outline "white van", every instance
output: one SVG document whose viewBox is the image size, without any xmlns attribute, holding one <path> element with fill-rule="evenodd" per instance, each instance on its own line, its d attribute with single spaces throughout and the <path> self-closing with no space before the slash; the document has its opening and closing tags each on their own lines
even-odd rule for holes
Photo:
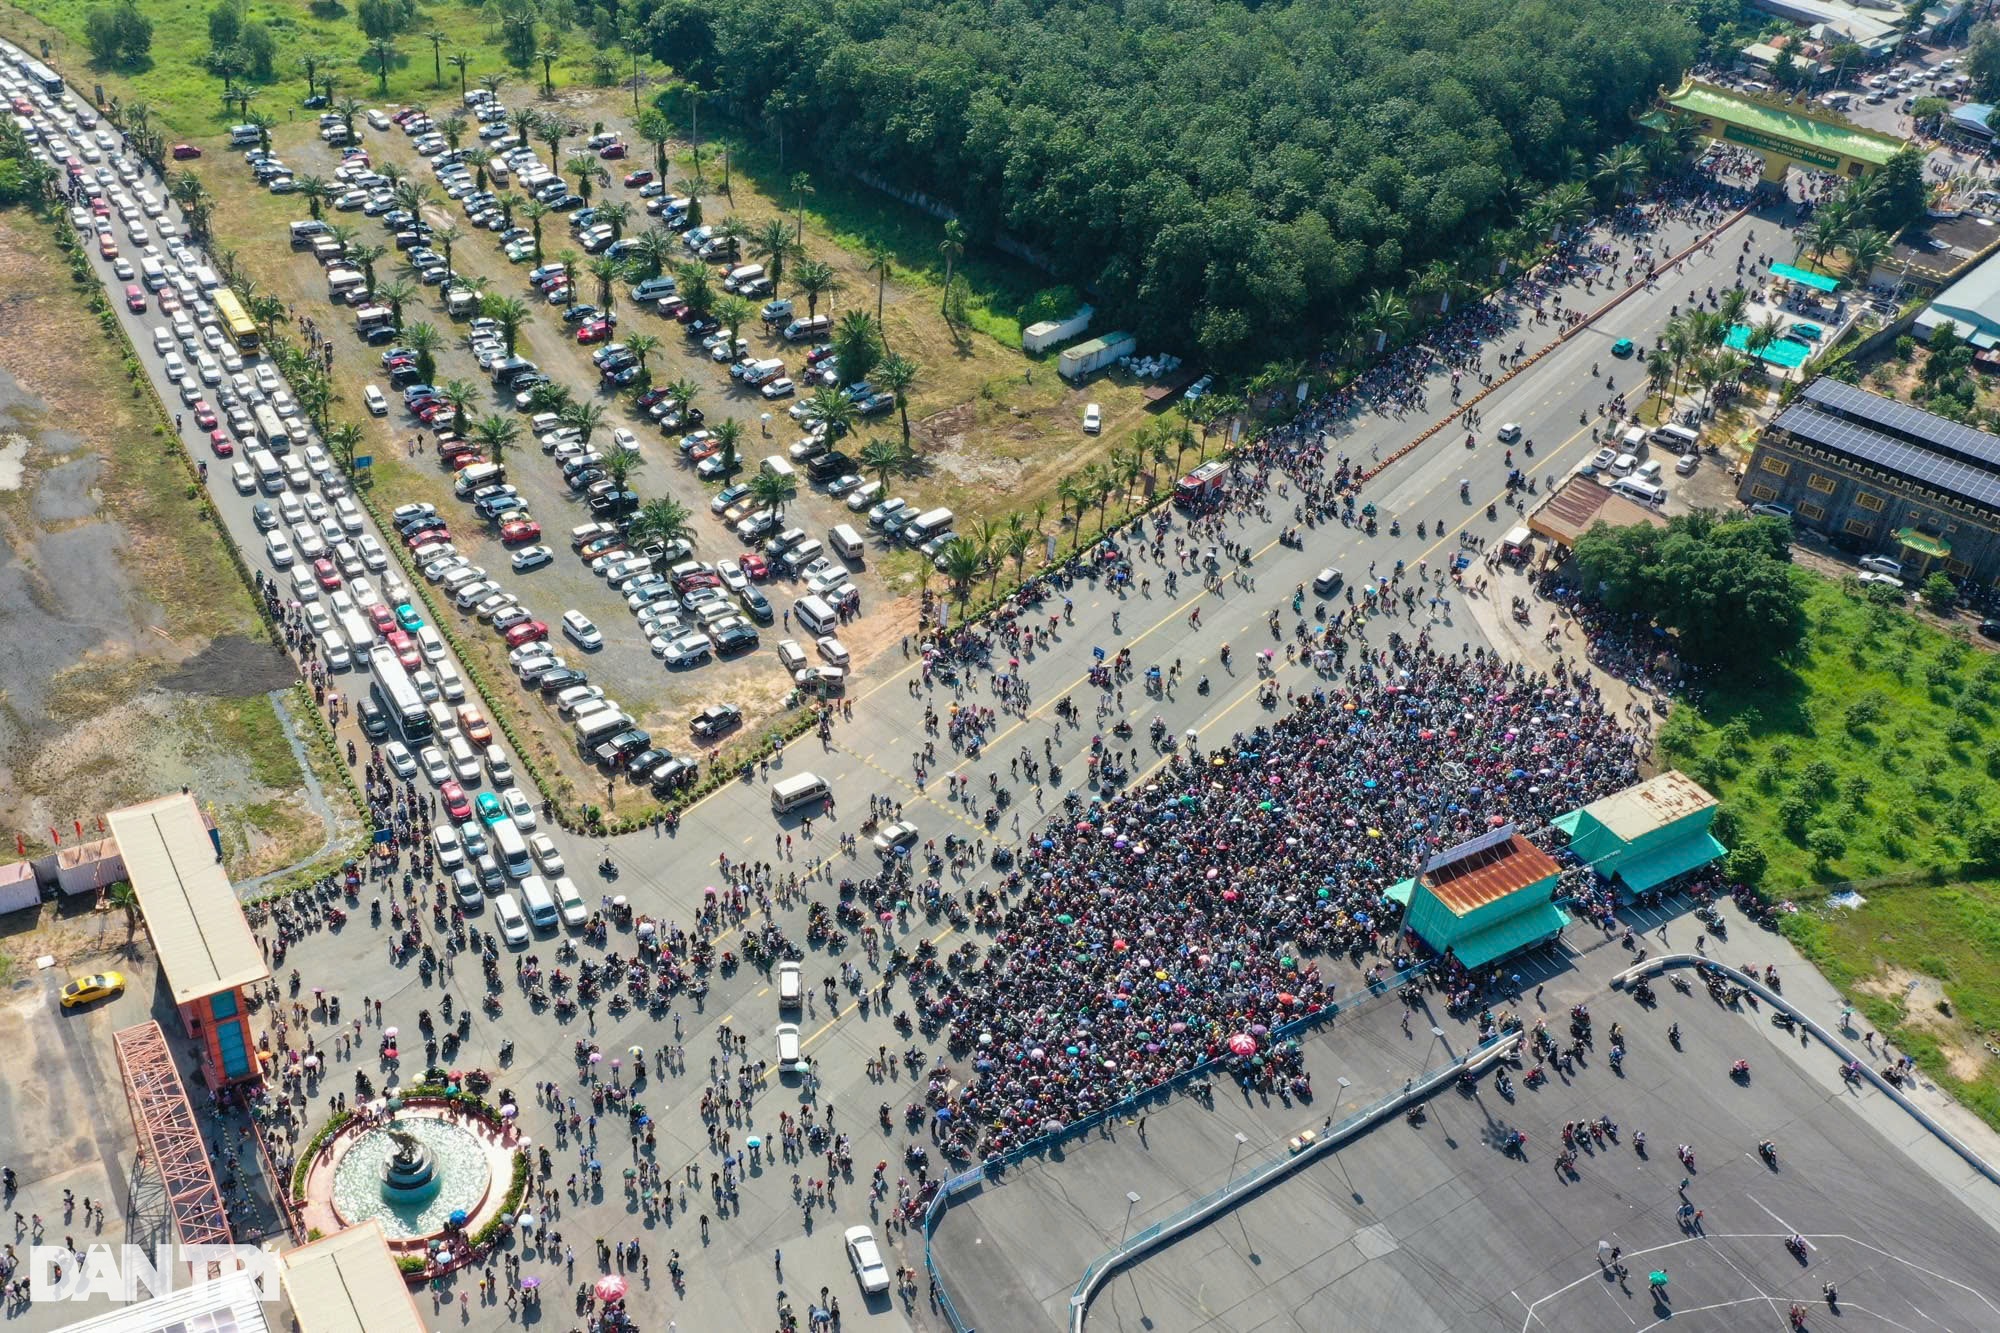
<svg viewBox="0 0 2000 1333">
<path fill-rule="evenodd" d="M 812 773 L 807 772 L 783 779 L 772 785 L 771 801 L 774 814 L 781 814 L 831 797 L 830 789 L 825 781 Z"/>
<path fill-rule="evenodd" d="M 850 524 L 842 523 L 832 527 L 828 534 L 828 545 L 845 560 L 858 562 L 863 559 L 865 552 L 865 544 L 856 530 Z"/>
<path fill-rule="evenodd" d="M 454 482 L 454 492 L 461 500 L 483 486 L 504 481 L 505 472 L 502 464 L 490 462 L 471 464 L 457 473 Z"/>
<path fill-rule="evenodd" d="M 537 929 L 554 930 L 559 923 L 559 912 L 546 883 L 540 875 L 530 874 L 519 881 L 519 888 L 528 919 Z"/>
<path fill-rule="evenodd" d="M 1651 435 L 1652 441 L 1681 454 L 1693 453 L 1699 446 L 1699 435 L 1697 431 L 1676 423 L 1667 423 L 1655 429 Z"/>
<path fill-rule="evenodd" d="M 589 758 L 595 747 L 615 734 L 631 725 L 631 719 L 617 708 L 597 710 L 578 719 L 574 725 L 579 752 L 584 758 Z"/>
<path fill-rule="evenodd" d="M 1631 476 L 1627 476 L 1619 479 L 1613 486 L 1614 491 L 1627 497 L 1649 505 L 1657 506 L 1663 503 L 1666 496 L 1664 489 L 1655 483 Z"/>
<path fill-rule="evenodd" d="M 839 628 L 838 617 L 832 606 L 818 595 L 807 595 L 796 600 L 793 605 L 793 615 L 802 626 L 815 635 L 832 633 Z"/>
<path fill-rule="evenodd" d="M 502 817 L 491 822 L 488 830 L 502 868 L 510 878 L 523 879 L 534 873 L 535 867 L 525 840 L 512 818 Z"/>
<path fill-rule="evenodd" d="M 493 895 L 491 900 L 501 935 L 510 946 L 525 946 L 530 941 L 530 934 L 521 910 L 510 893 L 501 892 Z"/>
<path fill-rule="evenodd" d="M 921 514 L 902 529 L 900 536 L 906 544 L 913 547 L 920 545 L 950 528 L 956 517 L 950 509 L 939 507 Z"/>
<path fill-rule="evenodd" d="M 796 471 L 790 462 L 782 456 L 774 454 L 765 458 L 761 465 L 762 471 L 769 474 L 790 479 L 796 479 Z"/>
<path fill-rule="evenodd" d="M 283 468 L 277 457 L 266 450 L 250 450 L 247 457 L 256 474 L 258 485 L 264 494 L 274 496 L 284 492 L 285 484 Z"/>
<path fill-rule="evenodd" d="M 148 291 L 157 291 L 168 284 L 163 264 L 159 259 L 151 257 L 143 257 L 140 262 L 141 280 Z"/>
<path fill-rule="evenodd" d="M 561 876 L 555 880 L 552 887 L 562 919 L 566 925 L 579 928 L 587 923 L 589 913 L 586 904 L 569 876 Z"/>
<path fill-rule="evenodd" d="M 733 293 L 741 288 L 766 276 L 766 270 L 762 264 L 752 263 L 732 268 L 725 277 L 722 284 L 725 291 Z"/>
</svg>

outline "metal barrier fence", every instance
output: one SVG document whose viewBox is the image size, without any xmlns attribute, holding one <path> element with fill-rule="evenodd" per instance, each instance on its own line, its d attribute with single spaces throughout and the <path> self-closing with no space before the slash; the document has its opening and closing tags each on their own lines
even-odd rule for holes
<svg viewBox="0 0 2000 1333">
<path fill-rule="evenodd" d="M 959 1316 L 933 1258 L 932 1241 L 936 1226 L 954 1196 L 996 1177 L 1016 1163 L 1051 1150 L 1072 1139 L 1079 1138 L 1115 1118 L 1133 1113 L 1143 1104 L 1174 1093 L 1193 1081 L 1213 1075 L 1224 1064 L 1220 1058 L 1205 1061 L 1167 1080 L 1151 1086 L 1104 1109 L 1034 1139 L 945 1181 L 923 1215 L 924 1267 L 937 1303 L 955 1333 L 975 1333 Z M 1347 1001 L 1333 1003 L 1272 1030 L 1272 1036 L 1280 1041 L 1317 1028 L 1395 992 L 1401 986 L 1426 974 L 1433 965 L 1427 961 L 1370 984 L 1364 993 Z"/>
</svg>

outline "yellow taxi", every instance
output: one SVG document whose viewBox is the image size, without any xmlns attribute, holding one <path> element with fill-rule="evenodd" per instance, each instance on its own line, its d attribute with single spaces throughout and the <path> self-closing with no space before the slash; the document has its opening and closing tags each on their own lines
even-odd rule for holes
<svg viewBox="0 0 2000 1333">
<path fill-rule="evenodd" d="M 120 993 L 126 988 L 126 980 L 122 973 L 109 971 L 103 973 L 77 978 L 64 987 L 60 994 L 60 1005 L 66 1009 L 89 1003 L 108 996 Z"/>
</svg>

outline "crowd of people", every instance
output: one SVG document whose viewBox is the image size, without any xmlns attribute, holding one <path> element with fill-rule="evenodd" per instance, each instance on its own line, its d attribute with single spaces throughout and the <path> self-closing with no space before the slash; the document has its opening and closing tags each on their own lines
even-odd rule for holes
<svg viewBox="0 0 2000 1333">
<path fill-rule="evenodd" d="M 1214 1058 L 1241 1057 L 1243 1077 L 1264 1080 L 1271 1032 L 1333 1002 L 1337 988 L 1321 961 L 1387 951 L 1413 957 L 1385 891 L 1428 855 L 1507 822 L 1537 831 L 1552 817 L 1636 780 L 1632 740 L 1589 689 L 1530 674 L 1484 653 L 1445 655 L 1405 645 L 1369 654 L 1287 714 L 1206 753 L 1184 752 L 1139 789 L 1054 819 L 1011 877 L 1017 892 L 978 967 L 922 997 L 928 1019 L 949 1023 L 954 1051 L 970 1064 L 951 1093 L 934 1092 L 933 1121 L 977 1126 L 981 1153 L 1000 1152 Z"/>
</svg>

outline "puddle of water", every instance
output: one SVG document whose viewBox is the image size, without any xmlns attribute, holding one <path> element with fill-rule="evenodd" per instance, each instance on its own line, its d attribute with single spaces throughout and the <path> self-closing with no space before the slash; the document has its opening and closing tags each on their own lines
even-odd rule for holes
<svg viewBox="0 0 2000 1333">
<path fill-rule="evenodd" d="M 25 459 L 31 442 L 24 437 L 14 433 L 0 438 L 0 491 L 17 491 L 21 489 L 25 476 Z"/>
</svg>

